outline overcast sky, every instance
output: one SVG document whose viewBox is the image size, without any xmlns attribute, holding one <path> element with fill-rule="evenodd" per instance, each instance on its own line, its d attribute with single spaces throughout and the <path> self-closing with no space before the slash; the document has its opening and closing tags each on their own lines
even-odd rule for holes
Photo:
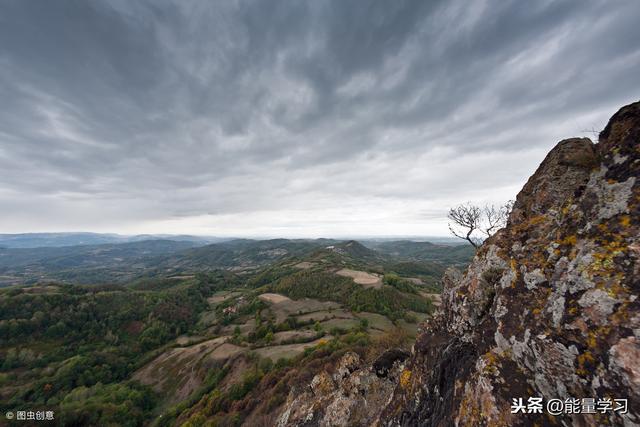
<svg viewBox="0 0 640 427">
<path fill-rule="evenodd" d="M 501 202 L 512 199 L 555 143 L 565 137 L 593 135 L 621 105 L 640 99 L 640 1 L 438 1 L 177 1 L 173 2 L 6 0 L 0 2 L 0 232 L 79 231 L 265 236 L 447 235 L 446 210 L 460 201 Z"/>
</svg>

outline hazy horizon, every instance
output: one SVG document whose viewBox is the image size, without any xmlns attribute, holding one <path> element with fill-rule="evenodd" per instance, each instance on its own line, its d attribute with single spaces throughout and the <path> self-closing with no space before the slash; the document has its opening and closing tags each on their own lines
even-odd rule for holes
<svg viewBox="0 0 640 427">
<path fill-rule="evenodd" d="M 325 236 L 288 236 L 290 237 L 283 236 L 229 235 L 182 234 L 152 233 L 130 234 L 126 234 L 115 232 L 72 231 L 44 232 L 35 231 L 31 232 L 7 233 L 0 231 L 0 236 L 7 236 L 50 235 L 101 235 L 128 238 L 144 236 L 160 237 L 181 237 L 179 236 L 218 239 L 243 239 L 258 240 L 281 239 L 307 239 L 311 240 L 322 239 L 333 240 L 368 239 L 373 240 L 378 239 L 382 240 L 397 239 L 415 240 L 416 241 L 432 239 L 458 241 L 464 242 L 450 234 L 446 235 L 377 235 L 373 234 L 367 235 L 347 235 Z"/>
<path fill-rule="evenodd" d="M 447 235 L 447 209 L 465 201 L 500 204 L 514 197 L 548 152 L 562 138 L 595 135 L 618 108 L 639 98 L 628 88 L 637 87 L 640 64 L 640 10 L 636 1 L 601 2 L 597 1 L 532 2 L 397 1 L 368 3 L 332 1 L 134 2 L 115 0 L 98 2 L 1 2 L 0 12 L 0 226 L 3 232 L 83 230 L 129 234 L 172 234 L 279 237 Z"/>
</svg>

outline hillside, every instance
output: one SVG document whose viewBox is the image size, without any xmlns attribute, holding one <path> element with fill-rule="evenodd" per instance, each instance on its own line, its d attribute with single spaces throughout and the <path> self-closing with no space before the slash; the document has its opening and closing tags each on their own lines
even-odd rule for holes
<svg viewBox="0 0 640 427">
<path fill-rule="evenodd" d="M 576 138 L 559 142 L 519 193 L 507 225 L 484 243 L 464 274 L 452 269 L 446 276 L 442 304 L 435 316 L 426 322 L 409 355 L 383 355 L 385 375 L 373 375 L 381 361 L 370 364 L 356 355 L 346 356 L 341 363 L 351 360 L 347 373 L 335 377 L 324 371 L 315 376 L 308 387 L 290 393 L 277 421 L 279 426 L 350 425 L 370 424 L 387 426 L 444 425 L 476 426 L 553 425 L 637 425 L 640 421 L 640 345 L 637 334 L 640 327 L 639 271 L 640 221 L 640 102 L 622 108 L 611 119 L 595 145 L 589 140 Z M 513 413 L 513 402 L 522 399 L 525 409 L 538 396 L 544 408 L 556 399 L 563 405 L 553 413 Z M 606 408 L 583 413 L 573 410 L 573 399 L 592 398 L 594 407 Z M 366 405 L 371 400 L 385 403 L 373 408 Z M 366 384 L 354 394 L 353 384 Z"/>
<path fill-rule="evenodd" d="M 464 268 L 469 264 L 475 253 L 474 248 L 467 244 L 447 245 L 428 242 L 421 242 L 404 240 L 398 241 L 364 241 L 363 243 L 370 248 L 386 255 L 416 261 L 423 261 L 436 262 L 448 264 L 454 264 L 459 267 Z"/>
<path fill-rule="evenodd" d="M 255 417 L 273 418 L 273 412 L 284 402 L 293 382 L 302 384 L 325 363 L 335 364 L 345 352 L 375 353 L 390 346 L 408 349 L 418 332 L 418 323 L 430 315 L 440 298 L 422 278 L 440 275 L 442 267 L 424 264 L 416 276 L 385 268 L 389 258 L 354 241 L 276 239 L 264 241 L 238 240 L 193 248 L 193 242 L 153 241 L 116 244 L 4 250 L 4 268 L 50 278 L 30 286 L 13 286 L 0 290 L 0 409 L 3 413 L 30 404 L 53 407 L 62 425 L 116 425 L 179 424 L 204 410 L 226 423 L 243 414 L 233 407 L 246 404 L 256 409 Z M 269 390 L 270 400 L 259 406 L 251 396 L 279 381 L 275 390 Z M 103 284 L 101 276 L 119 279 L 117 285 Z M 78 286 L 93 273 L 96 285 Z M 60 277 L 73 284 L 48 283 Z"/>
<path fill-rule="evenodd" d="M 49 281 L 60 281 L 68 283 L 96 284 L 108 282 L 124 283 L 146 272 L 167 255 L 185 250 L 201 244 L 195 241 L 150 240 L 135 242 L 114 244 L 66 246 L 59 247 L 15 248 L 6 249 L 0 248 L 0 286 L 25 283 L 30 284 Z"/>
<path fill-rule="evenodd" d="M 289 257 L 307 254 L 323 246 L 326 242 L 322 240 L 296 240 L 282 239 L 260 240 L 236 239 L 226 242 L 213 244 L 178 253 L 162 261 L 159 268 L 170 270 L 185 271 L 196 271 L 205 269 L 232 268 L 239 270 L 254 270 L 269 263 Z"/>
<path fill-rule="evenodd" d="M 290 240 L 282 239 L 262 241 L 241 239 L 207 245 L 201 241 L 181 240 L 153 240 L 95 245 L 83 245 L 52 247 L 20 248 L 0 248 L 0 286 L 5 285 L 25 283 L 30 284 L 49 281 L 86 284 L 115 283 L 124 283 L 142 277 L 160 277 L 223 269 L 254 269 L 271 262 L 297 254 L 304 254 L 323 245 L 325 241 Z"/>
</svg>

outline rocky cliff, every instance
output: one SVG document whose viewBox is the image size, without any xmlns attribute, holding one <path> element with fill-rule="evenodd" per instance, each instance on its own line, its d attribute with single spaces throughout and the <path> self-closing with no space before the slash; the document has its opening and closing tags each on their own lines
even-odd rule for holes
<svg viewBox="0 0 640 427">
<path fill-rule="evenodd" d="M 590 425 L 640 425 L 640 184 L 640 102 L 622 108 L 611 119 L 595 145 L 587 138 L 559 141 L 518 195 L 507 226 L 484 243 L 464 275 L 453 270 L 446 273 L 442 306 L 421 332 L 408 359 L 400 357 L 387 360 L 387 375 L 378 375 L 375 367 L 365 366 L 357 360 L 343 361 L 348 367 L 338 379 L 318 375 L 308 389 L 291 394 L 279 421 L 281 425 L 344 425 L 433 426 Z M 548 414 L 548 403 L 559 398 L 563 405 L 556 415 Z M 527 413 L 512 413 L 521 397 Z M 542 398 L 540 414 L 531 398 Z M 627 410 L 622 409 L 623 402 L 614 399 L 627 399 Z"/>
</svg>

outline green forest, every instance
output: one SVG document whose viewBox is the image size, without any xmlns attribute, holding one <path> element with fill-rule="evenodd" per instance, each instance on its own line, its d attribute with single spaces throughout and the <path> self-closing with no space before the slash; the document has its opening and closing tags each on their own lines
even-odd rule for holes
<svg viewBox="0 0 640 427">
<path fill-rule="evenodd" d="M 223 275 L 208 274 L 188 281 L 182 281 L 167 289 L 159 290 L 142 290 L 122 286 L 104 286 L 88 287 L 65 285 L 44 286 L 37 288 L 13 288 L 0 290 L 0 384 L 22 384 L 17 393 L 7 399 L 2 398 L 2 412 L 23 407 L 58 406 L 57 418 L 65 425 L 101 425 L 103 420 L 123 425 L 138 425 L 150 415 L 155 397 L 152 391 L 126 379 L 166 344 L 194 327 L 201 311 L 208 307 L 205 297 L 228 284 Z M 160 288 L 167 285 L 159 281 Z"/>
</svg>

